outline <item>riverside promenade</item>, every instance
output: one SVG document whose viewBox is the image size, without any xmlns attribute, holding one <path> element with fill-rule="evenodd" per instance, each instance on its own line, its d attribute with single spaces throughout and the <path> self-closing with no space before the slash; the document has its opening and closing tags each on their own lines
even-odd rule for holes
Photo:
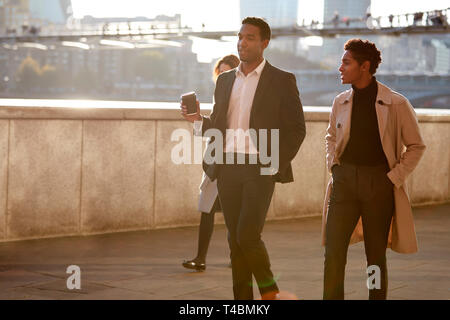
<svg viewBox="0 0 450 320">
<path fill-rule="evenodd" d="M 186 227 L 96 235 L 20 241 L 0 243 L 0 300 L 18 299 L 79 299 L 96 300 L 119 299 L 168 300 L 206 300 L 211 299 L 232 300 L 231 270 L 228 266 L 229 249 L 226 240 L 226 227 L 219 223 L 215 228 L 207 260 L 206 272 L 197 272 L 184 269 L 181 265 L 182 259 L 193 258 L 197 244 L 197 227 Z M 450 204 L 414 208 L 415 225 L 419 244 L 419 253 L 410 255 L 399 254 L 387 249 L 389 285 L 388 299 L 431 299 L 450 300 Z M 298 299 L 317 300 L 322 298 L 323 264 L 324 249 L 320 244 L 321 217 L 309 217 L 288 220 L 268 221 L 264 229 L 263 238 L 270 254 L 272 266 L 281 290 L 295 295 Z M 362 242 L 349 247 L 345 293 L 345 299 L 367 299 L 364 246 Z M 69 276 L 65 271 L 69 265 L 78 265 L 81 270 L 81 289 L 68 290 L 66 283 Z M 259 297 L 255 289 L 255 298 Z"/>
<path fill-rule="evenodd" d="M 181 164 L 174 160 L 174 150 L 182 143 L 195 150 L 196 142 L 192 134 L 192 125 L 181 118 L 178 103 L 106 101 L 0 99 L 0 299 L 137 299 L 174 300 L 232 299 L 231 274 L 223 215 L 216 214 L 216 227 L 208 255 L 206 272 L 192 272 L 181 267 L 182 260 L 193 258 L 197 247 L 199 216 L 197 202 L 202 172 L 201 157 L 187 157 Z M 272 268 L 282 290 L 299 299 L 322 299 L 324 249 L 321 245 L 321 215 L 329 174 L 326 167 L 325 136 L 329 120 L 330 107 L 304 106 L 307 135 L 293 163 L 294 183 L 276 185 L 263 236 L 271 258 Z M 388 299 L 450 299 L 450 170 L 450 109 L 415 109 L 427 149 L 419 164 L 406 182 L 414 212 L 420 253 L 403 256 L 388 249 L 389 285 Z M 347 266 L 346 299 L 367 299 L 364 247 L 362 242 L 350 247 Z M 81 290 L 68 290 L 68 266 L 78 266 L 81 271 Z M 202 104 L 204 115 L 211 113 L 212 104 Z"/>
</svg>

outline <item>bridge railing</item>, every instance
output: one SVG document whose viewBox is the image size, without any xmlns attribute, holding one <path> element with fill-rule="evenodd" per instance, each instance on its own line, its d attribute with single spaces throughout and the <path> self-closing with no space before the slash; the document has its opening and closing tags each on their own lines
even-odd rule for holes
<svg viewBox="0 0 450 320">
<path fill-rule="evenodd" d="M 238 31 L 220 31 L 194 30 L 189 27 L 181 27 L 179 22 L 167 22 L 165 26 L 159 26 L 147 21 L 120 22 L 89 24 L 76 24 L 72 27 L 63 29 L 53 26 L 45 28 L 25 25 L 20 28 L 10 27 L 0 31 L 0 43 L 50 41 L 54 40 L 67 41 L 93 37 L 101 37 L 105 39 L 119 39 L 124 37 L 130 39 L 134 38 L 149 35 L 171 38 L 194 36 L 219 39 L 224 36 L 235 36 Z M 449 26 L 450 8 L 445 8 L 431 11 L 419 12 L 396 15 L 373 17 L 369 12 L 363 17 L 340 17 L 338 13 L 331 20 L 323 22 L 313 21 L 309 24 L 294 25 L 277 28 L 273 28 L 272 33 L 274 37 L 289 36 L 295 35 L 304 37 L 314 35 L 318 36 L 331 37 L 341 34 L 352 34 L 385 33 L 445 33 L 450 32 Z"/>
</svg>

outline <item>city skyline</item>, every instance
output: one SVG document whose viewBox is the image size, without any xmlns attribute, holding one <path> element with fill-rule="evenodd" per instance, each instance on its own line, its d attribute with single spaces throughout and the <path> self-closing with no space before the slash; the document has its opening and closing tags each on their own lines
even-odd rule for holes
<svg viewBox="0 0 450 320">
<path fill-rule="evenodd" d="M 240 19 L 250 16 L 259 16 L 265 18 L 272 28 L 284 27 L 288 27 L 296 24 L 298 19 L 298 0 L 240 0 Z"/>
<path fill-rule="evenodd" d="M 140 40 L 133 44 L 120 45 L 111 41 L 90 39 L 78 46 L 65 42 L 46 45 L 37 44 L 32 46 L 27 43 L 10 46 L 6 45 L 0 48 L 0 90 L 12 95 L 46 96 L 50 94 L 68 97 L 88 96 L 92 98 L 113 99 L 141 99 L 152 100 L 177 99 L 183 88 L 194 88 L 202 99 L 210 99 L 212 90 L 212 63 L 221 56 L 232 53 L 237 54 L 235 35 L 216 40 L 190 36 L 183 39 L 171 41 L 171 45 L 164 45 L 162 40 L 156 48 L 152 43 Z M 427 97 L 417 97 L 417 91 L 422 95 L 430 92 L 430 84 L 448 85 L 448 75 L 450 71 L 450 34 L 429 34 L 411 35 L 407 33 L 401 36 L 365 35 L 367 39 L 374 41 L 382 52 L 383 61 L 378 74 L 394 87 L 408 95 L 419 105 L 445 104 L 447 100 L 433 102 Z M 275 37 L 265 54 L 268 60 L 286 70 L 292 70 L 302 86 L 304 101 L 312 105 L 326 104 L 339 89 L 335 80 L 343 46 L 352 35 L 342 35 L 334 39 L 315 37 Z M 235 12 L 232 6 L 226 9 L 240 14 L 231 34 L 239 29 L 240 19 L 247 15 L 263 16 L 275 29 L 280 23 L 287 26 L 295 24 L 297 3 L 301 12 L 304 2 L 277 0 L 246 0 L 231 2 L 240 5 Z M 112 23 L 109 30 L 115 30 L 118 21 L 126 25 L 127 20 L 145 21 L 146 27 L 168 25 L 180 26 L 180 7 L 173 6 L 173 12 L 153 10 L 154 14 L 130 19 L 122 15 L 114 17 L 122 19 L 94 18 L 90 17 L 78 21 L 68 20 L 68 26 L 82 27 L 103 26 L 108 22 Z M 353 23 L 360 23 L 358 17 L 365 17 L 369 1 L 351 0 L 325 0 L 321 9 L 326 20 L 333 19 L 335 11 L 339 10 L 340 26 L 344 28 L 343 18 L 350 17 Z M 23 10 L 9 16 L 17 21 L 14 27 L 19 28 L 31 18 L 43 16 L 31 10 Z M 216 2 L 211 1 L 209 7 L 194 6 L 201 15 L 211 17 L 218 16 L 227 17 L 222 11 L 215 15 L 208 15 Z M 433 13 L 418 24 L 437 24 Z M 45 14 L 45 0 L 33 0 Z M 394 24 L 406 23 L 404 15 L 395 18 Z M 324 91 L 315 92 L 316 85 L 325 85 Z M 406 87 L 409 83 L 420 83 L 419 88 Z M 35 23 L 45 25 L 46 21 L 37 19 Z M 65 29 L 64 24 L 58 24 L 56 28 Z M 318 40 L 319 44 L 313 44 L 310 40 Z M 203 0 L 197 0 L 194 4 L 200 4 Z M 248 12 L 239 12 L 245 7 Z M 55 28 L 49 24 L 48 29 Z"/>
</svg>

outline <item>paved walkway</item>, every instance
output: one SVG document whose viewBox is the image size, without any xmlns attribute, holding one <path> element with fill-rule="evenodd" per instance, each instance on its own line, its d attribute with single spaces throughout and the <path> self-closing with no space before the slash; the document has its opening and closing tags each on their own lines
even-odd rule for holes
<svg viewBox="0 0 450 320">
<path fill-rule="evenodd" d="M 182 259 L 193 257 L 197 243 L 197 228 L 193 227 L 112 234 L 105 235 L 37 240 L 8 243 L 0 243 L 0 299 L 183 299 L 232 299 L 231 270 L 227 267 L 229 254 L 226 242 L 226 228 L 222 225 L 217 225 L 212 239 L 205 272 L 191 272 L 181 266 Z M 419 247 L 419 253 L 412 255 L 404 255 L 388 250 L 389 286 L 388 299 L 450 299 L 450 204 L 438 206 L 418 208 L 414 210 Z M 263 236 L 271 258 L 272 268 L 277 277 L 280 289 L 296 295 L 300 299 L 322 299 L 323 249 L 320 245 L 321 217 L 267 222 Z M 346 283 L 346 299 L 367 299 L 364 247 L 359 243 L 349 248 Z M 65 270 L 70 265 L 78 265 L 81 269 L 81 290 L 68 290 L 65 283 L 70 275 Z"/>
</svg>

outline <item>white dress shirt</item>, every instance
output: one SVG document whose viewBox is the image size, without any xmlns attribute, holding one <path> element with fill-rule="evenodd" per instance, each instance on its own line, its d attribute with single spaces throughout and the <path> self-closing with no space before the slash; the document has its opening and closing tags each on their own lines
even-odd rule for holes
<svg viewBox="0 0 450 320">
<path fill-rule="evenodd" d="M 267 61 L 264 59 L 257 68 L 245 76 L 241 69 L 242 67 L 242 62 L 238 67 L 236 71 L 236 78 L 234 82 L 231 94 L 227 116 L 227 130 L 229 129 L 233 130 L 233 135 L 228 131 L 226 135 L 225 146 L 225 152 L 230 153 L 239 153 L 256 154 L 258 153 L 257 149 L 250 138 L 249 130 L 250 122 L 250 115 L 255 94 L 261 74 Z M 200 134 L 201 130 L 202 122 L 197 120 L 194 124 L 194 131 Z M 237 129 L 242 129 L 238 131 Z"/>
</svg>

